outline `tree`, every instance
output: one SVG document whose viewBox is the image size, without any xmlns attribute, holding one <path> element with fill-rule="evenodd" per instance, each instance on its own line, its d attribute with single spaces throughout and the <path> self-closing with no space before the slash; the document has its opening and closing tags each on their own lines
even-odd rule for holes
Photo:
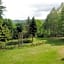
<svg viewBox="0 0 64 64">
<path fill-rule="evenodd" d="M 4 19 L 4 25 L 5 23 L 12 32 L 13 27 L 13 23 L 11 19 Z"/>
<path fill-rule="evenodd" d="M 29 26 L 31 22 L 30 17 L 28 17 L 26 21 L 25 27 L 26 31 L 25 29 L 25 34 L 26 38 L 28 38 L 30 34 L 29 33 Z"/>
<path fill-rule="evenodd" d="M 21 33 L 23 29 L 22 23 L 16 23 L 13 28 L 13 39 L 18 39 L 18 35 L 20 31 Z"/>
<path fill-rule="evenodd" d="M 5 48 L 6 46 L 7 40 L 11 39 L 11 35 L 10 31 L 6 25 L 7 24 L 3 24 L 3 19 L 0 19 L 0 41 L 4 42 L 3 41 L 5 42 Z"/>
<path fill-rule="evenodd" d="M 18 44 L 19 47 L 20 45 L 21 40 L 23 45 L 23 34 L 22 29 L 23 31 L 22 24 L 21 23 L 17 23 L 17 28 L 18 40 L 19 43 Z"/>
<path fill-rule="evenodd" d="M 43 37 L 43 26 L 44 20 L 36 19 L 36 23 L 37 29 L 37 36 L 39 37 Z"/>
<path fill-rule="evenodd" d="M 5 8 L 5 6 L 2 6 L 2 0 L 0 0 L 0 41 L 1 41 L 5 40 L 6 43 L 6 40 L 5 38 L 10 38 L 7 36 L 8 28 L 7 30 L 3 23 L 3 15 L 2 17 L 3 13 L 3 12 Z M 5 45 L 6 45 L 6 44 L 5 43 Z"/>
<path fill-rule="evenodd" d="M 29 32 L 32 36 L 32 43 L 33 41 L 33 37 L 35 37 L 37 30 L 36 21 L 35 23 L 35 18 L 33 17 L 31 22 L 29 26 Z"/>
<path fill-rule="evenodd" d="M 2 0 L 0 0 L 0 18 L 3 18 L 2 16 L 3 14 L 3 12 L 5 8 L 5 6 L 2 6 Z"/>
<path fill-rule="evenodd" d="M 13 30 L 14 32 L 13 28 L 14 29 L 12 20 L 10 19 L 3 19 L 4 23 L 3 21 L 3 24 L 7 24 L 6 25 L 10 31 L 12 35 L 12 39 L 13 37 Z"/>
<path fill-rule="evenodd" d="M 29 26 L 30 22 L 30 17 L 28 15 L 27 22 L 26 22 Z"/>
<path fill-rule="evenodd" d="M 57 9 L 53 8 L 49 14 L 48 15 L 44 23 L 44 33 L 48 36 L 64 36 L 64 3 L 62 3 L 60 7 Z"/>
<path fill-rule="evenodd" d="M 58 30 L 58 15 L 56 10 L 54 9 L 56 8 L 53 8 L 50 13 L 47 17 L 45 23 L 44 24 L 44 28 L 48 31 L 46 31 L 49 37 L 51 35 L 52 36 L 56 36 L 58 31 L 57 28 Z"/>
<path fill-rule="evenodd" d="M 63 6 L 62 7 L 60 15 L 59 27 L 59 32 L 63 37 L 64 35 L 64 4 L 62 3 Z"/>
</svg>

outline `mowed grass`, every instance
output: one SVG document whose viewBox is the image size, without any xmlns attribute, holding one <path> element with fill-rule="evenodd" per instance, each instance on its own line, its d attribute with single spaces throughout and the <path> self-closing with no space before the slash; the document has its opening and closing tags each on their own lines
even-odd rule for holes
<svg viewBox="0 0 64 64">
<path fill-rule="evenodd" d="M 50 44 L 44 44 L 37 46 L 25 47 L 17 48 L 6 50 L 7 49 L 1 50 L 0 51 L 0 64 L 64 64 L 64 61 L 61 61 L 61 57 L 59 56 L 61 56 L 58 51 L 62 49 L 60 48 L 64 48 L 64 46 L 53 46 Z"/>
</svg>

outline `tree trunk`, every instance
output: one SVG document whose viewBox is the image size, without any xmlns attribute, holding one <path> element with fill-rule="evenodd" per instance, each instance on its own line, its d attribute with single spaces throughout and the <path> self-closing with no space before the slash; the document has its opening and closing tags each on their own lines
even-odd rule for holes
<svg viewBox="0 0 64 64">
<path fill-rule="evenodd" d="M 5 37 L 5 44 L 4 48 L 6 48 L 7 39 Z"/>
<path fill-rule="evenodd" d="M 20 33 L 19 31 L 18 38 L 18 47 L 20 47 Z"/>
<path fill-rule="evenodd" d="M 33 44 L 33 34 L 32 36 L 32 46 Z"/>
<path fill-rule="evenodd" d="M 19 48 L 22 44 L 23 46 L 23 32 L 19 32 L 18 37 L 18 46 Z"/>
<path fill-rule="evenodd" d="M 23 31 L 21 34 L 21 42 L 23 46 Z"/>
</svg>

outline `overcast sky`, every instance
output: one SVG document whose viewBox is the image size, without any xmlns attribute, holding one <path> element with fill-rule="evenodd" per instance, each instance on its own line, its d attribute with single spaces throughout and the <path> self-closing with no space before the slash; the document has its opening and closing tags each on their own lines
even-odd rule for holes
<svg viewBox="0 0 64 64">
<path fill-rule="evenodd" d="M 4 14 L 5 14 L 4 17 L 14 19 L 26 19 L 29 15 L 30 17 L 35 16 L 35 18 L 41 19 L 45 19 L 46 17 L 49 13 L 52 8 L 55 7 L 57 8 L 61 3 L 62 2 L 64 2 L 64 0 L 3 0 L 3 6 L 4 4 L 6 6 L 6 10 Z"/>
</svg>

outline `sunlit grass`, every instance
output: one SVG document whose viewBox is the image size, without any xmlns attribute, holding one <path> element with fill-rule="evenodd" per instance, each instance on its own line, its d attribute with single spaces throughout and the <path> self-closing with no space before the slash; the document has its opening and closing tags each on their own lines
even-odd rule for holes
<svg viewBox="0 0 64 64">
<path fill-rule="evenodd" d="M 61 61 L 61 57 L 64 57 L 64 56 L 62 56 L 60 54 L 58 51 L 61 50 L 61 48 L 64 48 L 64 46 L 63 45 L 61 46 L 59 45 L 57 46 L 55 45 L 55 46 L 53 46 L 51 45 L 52 42 L 56 43 L 57 42 L 58 44 L 59 42 L 61 43 L 60 41 L 55 40 L 54 42 L 53 40 L 50 41 L 50 39 L 40 39 L 38 38 L 36 39 L 34 38 L 34 42 L 38 42 L 39 41 L 40 42 L 41 41 L 41 42 L 46 42 L 44 44 L 41 45 L 38 45 L 38 46 L 30 46 L 30 44 L 29 45 L 30 47 L 20 47 L 20 48 L 13 48 L 13 49 L 3 49 L 3 50 L 0 50 L 0 64 L 64 64 L 64 61 Z M 51 42 L 47 44 L 47 42 Z M 56 41 L 56 42 L 55 41 Z M 61 56 L 61 57 L 60 57 Z"/>
<path fill-rule="evenodd" d="M 63 62 L 62 62 L 57 58 L 59 57 L 57 53 L 57 48 L 55 47 L 50 46 L 52 45 L 44 45 L 46 44 L 34 47 L 24 47 L 19 49 L 15 48 L 17 49 L 5 50 L 0 50 L 0 64 L 63 64 Z"/>
</svg>

